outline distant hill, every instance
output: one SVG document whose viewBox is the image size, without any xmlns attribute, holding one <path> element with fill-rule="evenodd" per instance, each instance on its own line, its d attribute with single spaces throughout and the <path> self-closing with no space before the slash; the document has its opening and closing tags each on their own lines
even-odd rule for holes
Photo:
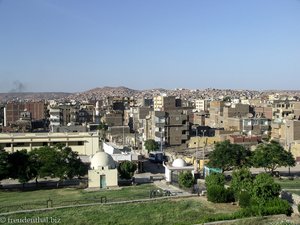
<svg viewBox="0 0 300 225">
<path fill-rule="evenodd" d="M 42 100 L 54 100 L 67 98 L 70 94 L 71 93 L 57 92 L 25 92 L 17 93 L 11 92 L 9 93 L 0 93 L 0 102 L 14 101 L 23 100 L 33 100 L 37 101 Z"/>
<path fill-rule="evenodd" d="M 104 98 L 108 96 L 112 96 L 129 97 L 135 96 L 141 92 L 137 90 L 136 90 L 121 86 L 119 87 L 110 87 L 104 86 L 106 87 L 100 87 L 96 88 L 86 91 L 78 93 L 75 93 L 67 97 L 70 99 L 79 99 L 83 100 L 94 99 L 100 99 Z"/>
<path fill-rule="evenodd" d="M 238 97 L 242 96 L 259 97 L 265 95 L 276 93 L 287 94 L 290 96 L 300 96 L 300 91 L 282 91 L 278 90 L 264 91 L 243 90 L 221 89 L 216 89 L 210 88 L 201 90 L 199 89 L 195 89 L 193 90 L 184 88 L 176 89 L 171 89 L 157 88 L 145 90 L 137 90 L 128 88 L 123 86 L 117 87 L 110 87 L 106 86 L 104 87 L 99 87 L 95 88 L 82 92 L 73 93 L 57 92 L 31 92 L 13 93 L 15 92 L 7 93 L 0 93 L 0 102 L 26 100 L 32 100 L 36 101 L 43 100 L 76 100 L 80 101 L 85 100 L 102 99 L 109 96 L 126 97 L 150 97 L 164 93 L 170 95 L 178 96 L 184 99 L 205 98 L 213 96 L 217 98 L 220 96 L 231 96 Z"/>
</svg>

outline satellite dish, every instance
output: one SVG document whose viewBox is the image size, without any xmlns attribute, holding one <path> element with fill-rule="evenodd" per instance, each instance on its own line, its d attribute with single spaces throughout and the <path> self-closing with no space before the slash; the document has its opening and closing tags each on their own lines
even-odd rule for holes
<svg viewBox="0 0 300 225">
<path fill-rule="evenodd" d="M 247 116 L 249 118 L 253 118 L 253 114 L 252 113 L 248 113 Z"/>
<path fill-rule="evenodd" d="M 223 104 L 227 107 L 230 107 L 232 103 L 231 102 L 227 102 Z"/>
</svg>

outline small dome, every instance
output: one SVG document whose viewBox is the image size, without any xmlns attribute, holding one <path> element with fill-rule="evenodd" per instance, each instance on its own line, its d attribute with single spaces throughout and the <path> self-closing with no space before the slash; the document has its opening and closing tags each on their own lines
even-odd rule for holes
<svg viewBox="0 0 300 225">
<path fill-rule="evenodd" d="M 112 157 L 108 154 L 104 152 L 98 152 L 92 156 L 91 163 L 91 168 L 94 169 L 98 169 L 100 167 L 107 167 L 107 165 L 109 169 L 113 169 L 116 168 L 116 165 Z"/>
<path fill-rule="evenodd" d="M 186 162 L 182 159 L 180 158 L 176 159 L 175 159 L 172 164 L 173 167 L 178 167 L 176 168 L 185 167 L 186 166 Z"/>
</svg>

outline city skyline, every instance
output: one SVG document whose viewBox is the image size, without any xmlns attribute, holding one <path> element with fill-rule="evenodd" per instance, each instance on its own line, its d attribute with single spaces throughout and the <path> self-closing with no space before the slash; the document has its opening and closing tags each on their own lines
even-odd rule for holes
<svg viewBox="0 0 300 225">
<path fill-rule="evenodd" d="M 134 89 L 164 88 L 169 89 L 179 88 L 200 89 L 210 88 L 262 90 L 276 89 L 283 90 L 298 90 L 300 67 L 299 61 L 300 53 L 298 21 L 300 21 L 300 1 L 296 0 L 283 1 L 277 0 L 261 1 L 257 0 L 240 2 L 236 0 L 224 1 L 217 0 L 211 1 L 144 1 L 90 1 L 88 5 L 83 1 L 45 1 L 31 0 L 27 1 L 3 0 L 0 3 L 0 73 L 1 79 L 0 92 L 9 92 L 19 90 L 29 92 L 49 91 L 70 92 L 78 92 L 105 86 L 124 86 Z"/>
</svg>

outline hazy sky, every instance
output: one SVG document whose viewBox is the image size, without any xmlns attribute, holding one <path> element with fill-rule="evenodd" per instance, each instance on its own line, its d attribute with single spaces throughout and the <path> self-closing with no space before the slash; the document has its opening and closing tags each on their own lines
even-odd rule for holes
<svg viewBox="0 0 300 225">
<path fill-rule="evenodd" d="M 137 89 L 160 87 L 169 88 L 202 88 L 267 89 L 300 89 L 300 0 L 294 0 L 95 0 L 0 0 L 0 93 L 20 89 L 24 91 L 64 91 L 69 92 L 82 91 L 101 86 L 126 86 Z"/>
</svg>

